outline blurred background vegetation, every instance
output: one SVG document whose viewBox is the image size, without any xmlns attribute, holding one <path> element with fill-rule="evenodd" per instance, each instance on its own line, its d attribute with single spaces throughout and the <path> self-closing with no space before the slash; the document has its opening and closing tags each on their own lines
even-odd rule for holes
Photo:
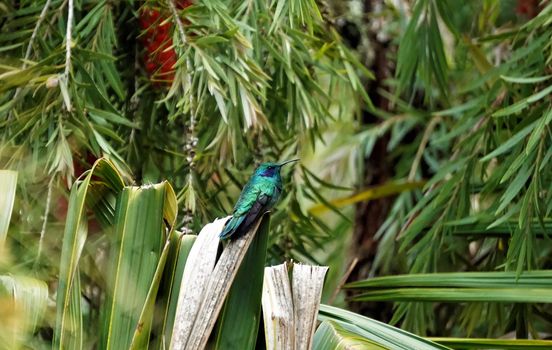
<svg viewBox="0 0 552 350">
<path fill-rule="evenodd" d="M 16 171 L 3 174 L 0 194 L 15 192 L 13 206 L 9 194 L 0 200 L 0 235 L 0 289 L 0 314 L 18 328 L 17 312 L 6 307 L 18 288 L 29 287 L 35 297 L 26 307 L 41 311 L 39 319 L 21 323 L 21 343 L 39 349 L 53 342 L 60 274 L 66 268 L 61 251 L 67 232 L 69 190 L 101 156 L 110 161 L 124 185 L 148 185 L 168 180 L 176 196 L 178 216 L 166 228 L 182 234 L 197 234 L 203 225 L 230 212 L 242 187 L 258 162 L 301 158 L 300 164 L 285 171 L 285 193 L 271 219 L 267 265 L 290 260 L 330 266 L 322 300 L 427 337 L 547 338 L 552 328 L 551 285 L 552 137 L 552 5 L 549 1 L 525 0 L 379 0 L 217 1 L 0 0 L 0 168 Z M 87 347 L 97 346 L 101 305 L 106 287 L 105 269 L 110 242 L 94 204 L 86 214 L 88 233 L 78 268 Z M 114 212 L 113 186 L 104 193 Z"/>
</svg>

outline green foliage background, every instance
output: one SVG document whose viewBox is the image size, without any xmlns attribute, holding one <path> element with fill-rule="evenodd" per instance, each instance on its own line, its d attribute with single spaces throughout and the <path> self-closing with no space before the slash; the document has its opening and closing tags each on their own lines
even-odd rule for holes
<svg viewBox="0 0 552 350">
<path fill-rule="evenodd" d="M 552 320 L 547 284 L 524 284 L 533 272 L 548 277 L 551 266 L 550 215 L 552 208 L 551 180 L 552 4 L 543 0 L 534 19 L 517 13 L 515 1 L 497 0 L 469 1 L 371 1 L 371 9 L 358 1 L 319 3 L 313 0 L 283 1 L 202 1 L 180 11 L 169 1 L 45 0 L 1 1 L 0 9 L 0 167 L 19 171 L 18 193 L 1 272 L 30 274 L 49 283 L 50 297 L 57 288 L 68 186 L 101 155 L 114 163 L 126 184 L 150 184 L 168 180 L 175 190 L 179 214 L 174 228 L 182 233 L 197 233 L 203 224 L 228 213 L 256 162 L 301 157 L 301 164 L 285 174 L 286 192 L 273 216 L 269 245 L 269 262 L 291 259 L 331 265 L 323 300 L 346 306 L 351 299 L 363 302 L 396 302 L 389 321 L 420 335 L 498 337 L 513 332 L 518 338 L 545 337 Z M 376 279 L 347 284 L 351 291 L 334 296 L 350 262 L 363 256 L 354 256 L 355 202 L 393 195 L 393 202 L 374 238 L 378 245 L 375 257 L 360 267 L 360 279 L 398 274 L 399 283 Z M 169 87 L 150 80 L 142 65 L 145 53 L 137 20 L 142 7 L 157 7 L 171 24 L 172 41 L 178 57 L 175 78 Z M 106 238 L 91 224 L 80 271 L 86 299 L 104 282 L 94 255 L 107 248 Z M 383 139 L 391 175 L 388 182 L 368 192 L 361 181 L 371 173 L 370 155 Z M 371 83 L 375 43 L 386 43 L 386 63 L 392 72 L 387 80 Z M 359 28 L 359 44 L 353 49 L 344 42 L 343 18 Z M 33 341 L 48 339 L 56 319 L 51 309 Z M 458 282 L 473 272 L 486 272 L 475 279 L 491 291 Z M 386 100 L 386 107 L 371 105 L 370 96 Z M 92 303 L 86 317 L 97 318 L 97 306 Z M 463 272 L 444 281 L 445 272 Z M 351 331 L 341 324 L 340 333 Z"/>
</svg>

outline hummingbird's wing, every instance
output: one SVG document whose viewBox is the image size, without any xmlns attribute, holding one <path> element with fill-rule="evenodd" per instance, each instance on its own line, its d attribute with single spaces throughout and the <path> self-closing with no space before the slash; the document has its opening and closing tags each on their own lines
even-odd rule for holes
<svg viewBox="0 0 552 350">
<path fill-rule="evenodd" d="M 219 237 L 223 239 L 233 236 L 238 237 L 242 235 L 262 214 L 268 210 L 271 197 L 267 192 L 259 189 L 257 190 L 243 192 L 236 205 L 232 217 L 227 222 Z"/>
<path fill-rule="evenodd" d="M 263 193 L 257 199 L 253 204 L 249 212 L 245 215 L 245 219 L 243 223 L 242 222 L 242 227 L 246 230 L 250 228 L 250 226 L 268 210 L 268 204 L 270 201 L 270 197 Z"/>
</svg>

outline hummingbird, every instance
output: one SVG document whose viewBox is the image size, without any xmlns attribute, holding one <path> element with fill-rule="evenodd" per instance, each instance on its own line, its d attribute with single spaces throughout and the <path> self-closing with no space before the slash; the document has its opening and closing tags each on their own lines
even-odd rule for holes
<svg viewBox="0 0 552 350">
<path fill-rule="evenodd" d="M 300 160 L 298 159 L 293 159 L 279 163 L 275 163 L 269 162 L 260 164 L 244 187 L 234 208 L 232 213 L 232 217 L 228 220 L 219 236 L 221 239 L 234 238 L 238 238 L 248 231 L 253 223 L 276 204 L 282 191 L 282 179 L 280 173 L 281 166 Z"/>
</svg>

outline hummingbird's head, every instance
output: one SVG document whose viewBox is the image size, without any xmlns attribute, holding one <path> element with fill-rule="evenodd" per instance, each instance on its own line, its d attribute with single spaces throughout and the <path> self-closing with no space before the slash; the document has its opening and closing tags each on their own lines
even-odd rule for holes
<svg viewBox="0 0 552 350">
<path fill-rule="evenodd" d="M 266 177 L 275 177 L 280 175 L 280 170 L 283 165 L 300 160 L 298 159 L 293 159 L 291 160 L 285 161 L 281 163 L 275 163 L 271 162 L 261 163 L 257 168 L 255 171 L 255 175 Z"/>
</svg>

